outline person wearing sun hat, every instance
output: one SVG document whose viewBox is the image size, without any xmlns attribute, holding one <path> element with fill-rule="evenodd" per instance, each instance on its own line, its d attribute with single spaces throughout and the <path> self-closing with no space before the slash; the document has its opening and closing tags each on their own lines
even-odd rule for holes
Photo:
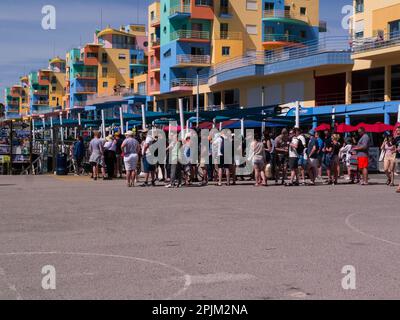
<svg viewBox="0 0 400 320">
<path fill-rule="evenodd" d="M 126 138 L 123 142 L 121 147 L 124 155 L 124 163 L 126 171 L 126 178 L 128 187 L 133 187 L 136 179 L 136 170 L 139 157 L 140 145 L 138 141 L 134 137 L 133 131 L 127 131 L 126 134 Z"/>
</svg>

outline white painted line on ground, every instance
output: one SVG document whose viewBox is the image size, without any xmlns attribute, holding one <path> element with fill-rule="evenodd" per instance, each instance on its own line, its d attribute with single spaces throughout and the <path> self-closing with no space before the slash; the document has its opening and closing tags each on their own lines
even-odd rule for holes
<svg viewBox="0 0 400 320">
<path fill-rule="evenodd" d="M 170 300 L 176 298 L 181 295 L 188 290 L 192 283 L 191 276 L 182 270 L 178 268 L 159 261 L 129 256 L 109 254 L 93 253 L 71 252 L 54 252 L 20 252 L 4 253 L 0 253 L 0 256 L 15 256 L 46 255 L 56 255 L 79 256 L 97 257 L 112 258 L 123 259 L 128 260 L 139 261 L 145 263 L 155 264 L 166 268 L 174 271 L 182 275 L 181 279 L 183 278 L 184 282 L 184 286 L 178 291 L 164 300 Z"/>
<path fill-rule="evenodd" d="M 350 221 L 351 219 L 352 218 L 360 214 L 361 213 L 353 213 L 346 218 L 345 222 L 348 227 L 355 232 L 360 234 L 366 237 L 379 241 L 386 243 L 391 245 L 400 247 L 400 243 L 392 241 L 379 237 L 373 235 L 365 232 L 352 225 Z"/>
<path fill-rule="evenodd" d="M 192 275 L 191 277 L 191 281 L 192 285 L 201 284 L 208 284 L 217 283 L 228 282 L 245 281 L 255 279 L 256 277 L 252 275 L 248 274 L 236 274 L 222 273 L 218 273 L 216 274 L 196 275 Z"/>
</svg>

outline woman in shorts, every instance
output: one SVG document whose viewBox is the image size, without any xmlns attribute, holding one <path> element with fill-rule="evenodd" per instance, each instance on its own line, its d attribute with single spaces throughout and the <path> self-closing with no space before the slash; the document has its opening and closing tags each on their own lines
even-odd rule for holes
<svg viewBox="0 0 400 320">
<path fill-rule="evenodd" d="M 126 138 L 123 142 L 121 146 L 123 152 L 124 158 L 124 162 L 126 173 L 127 187 L 133 187 L 136 179 L 136 170 L 138 162 L 140 149 L 140 145 L 138 141 L 134 137 L 133 131 L 128 131 L 126 134 Z"/>
</svg>

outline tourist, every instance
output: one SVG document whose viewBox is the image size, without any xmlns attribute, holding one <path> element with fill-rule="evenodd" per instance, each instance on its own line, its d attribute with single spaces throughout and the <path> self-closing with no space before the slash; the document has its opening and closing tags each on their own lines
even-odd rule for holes
<svg viewBox="0 0 400 320">
<path fill-rule="evenodd" d="M 302 142 L 300 141 L 298 137 L 299 133 L 300 133 L 298 129 L 297 128 L 294 130 L 290 131 L 289 138 L 290 136 L 289 155 L 289 160 L 290 178 L 290 182 L 285 185 L 288 186 L 292 186 L 296 185 L 297 186 L 299 185 L 299 181 L 298 172 L 300 155 L 303 151 L 300 146 Z"/>
<path fill-rule="evenodd" d="M 301 184 L 302 186 L 306 186 L 306 180 L 305 173 L 307 169 L 308 160 L 306 150 L 307 152 L 307 144 L 305 136 L 302 133 L 300 128 L 295 129 L 299 143 L 297 150 L 299 157 L 299 167 L 301 180 Z"/>
<path fill-rule="evenodd" d="M 255 185 L 256 187 L 263 186 L 267 186 L 267 182 L 264 170 L 265 168 L 265 149 L 264 145 L 261 141 L 259 134 L 255 134 L 254 140 L 251 145 L 251 154 L 252 162 L 255 173 Z"/>
<path fill-rule="evenodd" d="M 362 178 L 361 185 L 367 185 L 369 184 L 368 177 L 369 157 L 370 139 L 368 135 L 365 130 L 365 128 L 361 127 L 358 131 L 360 138 L 357 145 L 354 149 L 357 153 L 358 159 L 358 164 L 359 168 Z"/>
<path fill-rule="evenodd" d="M 178 135 L 175 131 L 170 134 L 170 140 L 169 144 L 167 148 L 167 152 L 169 153 L 170 173 L 170 183 L 165 188 L 176 188 L 174 187 L 180 188 L 182 184 L 182 180 L 180 158 L 180 153 L 181 143 L 178 139 Z"/>
<path fill-rule="evenodd" d="M 318 173 L 318 163 L 319 151 L 320 153 L 318 138 L 319 140 L 319 134 L 313 130 L 312 129 L 309 133 L 311 137 L 307 147 L 307 165 L 308 173 L 311 181 L 310 183 L 311 185 L 315 185 L 316 180 Z"/>
<path fill-rule="evenodd" d="M 224 171 L 225 171 L 227 184 L 229 187 L 230 183 L 230 164 L 226 164 L 225 161 L 225 143 L 226 139 L 223 135 L 223 133 L 218 133 L 214 136 L 213 145 L 213 146 L 216 151 L 216 158 L 218 165 L 218 182 L 217 186 L 222 186 L 222 182 Z"/>
<path fill-rule="evenodd" d="M 394 171 L 398 170 L 398 169 L 400 165 L 400 126 L 398 127 L 397 127 L 394 133 L 395 134 L 394 139 L 394 144 L 395 144 L 397 149 L 396 152 L 396 167 Z M 399 186 L 397 190 L 397 193 L 400 193 L 400 183 Z"/>
<path fill-rule="evenodd" d="M 290 145 L 288 130 L 286 129 L 282 129 L 281 135 L 278 136 L 275 140 L 275 150 L 277 158 L 276 157 L 277 163 L 277 165 L 275 173 L 275 182 L 278 183 L 279 179 L 279 173 L 282 172 L 282 185 L 284 185 L 287 174 L 287 169 L 289 150 L 289 143 Z"/>
<path fill-rule="evenodd" d="M 209 162 L 210 154 L 210 148 L 209 143 L 201 143 L 199 148 L 200 154 L 200 168 L 202 177 L 201 186 L 207 186 L 209 181 L 208 176 L 208 166 L 207 162 Z"/>
<path fill-rule="evenodd" d="M 93 175 L 94 176 L 92 176 L 95 181 L 98 180 L 98 175 L 99 167 L 101 167 L 101 170 L 103 179 L 105 179 L 105 172 L 104 163 L 103 152 L 104 150 L 103 145 L 103 141 L 100 139 L 101 135 L 99 131 L 95 131 L 94 134 L 94 138 L 90 141 L 89 146 L 90 157 L 89 161 L 92 167 Z"/>
<path fill-rule="evenodd" d="M 106 141 L 104 145 L 104 159 L 106 167 L 107 175 L 107 180 L 112 180 L 114 176 L 115 171 L 116 153 L 116 142 L 111 134 L 106 139 Z"/>
<path fill-rule="evenodd" d="M 192 177 L 192 168 L 191 155 L 192 149 L 191 138 L 188 134 L 185 138 L 183 146 L 183 157 L 182 162 L 184 174 L 185 186 L 187 186 L 191 185 Z"/>
<path fill-rule="evenodd" d="M 76 176 L 79 176 L 82 172 L 82 166 L 83 160 L 85 156 L 85 148 L 82 136 L 78 136 L 76 141 L 73 146 L 73 158 L 75 173 Z"/>
<path fill-rule="evenodd" d="M 316 131 L 315 136 L 317 140 L 318 144 L 318 154 L 317 152 L 318 158 L 318 173 L 317 178 L 318 180 L 322 180 L 323 159 L 324 155 L 324 143 L 325 145 L 324 138 L 323 140 L 320 133 Z"/>
<path fill-rule="evenodd" d="M 139 156 L 140 149 L 140 145 L 138 141 L 134 138 L 134 134 L 131 130 L 126 133 L 126 138 L 121 145 L 121 148 L 123 152 L 124 158 L 124 163 L 126 171 L 126 179 L 128 187 L 134 187 L 136 178 L 136 172 Z"/>
<path fill-rule="evenodd" d="M 326 151 L 326 155 L 329 160 L 326 162 L 330 164 L 329 165 L 328 184 L 337 185 L 338 183 L 339 171 L 338 173 L 339 158 L 339 154 L 341 147 L 339 140 L 340 142 L 340 136 L 336 134 L 335 133 L 327 143 L 325 147 Z"/>
<path fill-rule="evenodd" d="M 145 175 L 145 180 L 143 184 L 140 186 L 145 187 L 149 186 L 148 182 L 150 175 L 151 177 L 151 185 L 155 187 L 155 165 L 150 163 L 151 152 L 150 147 L 155 141 L 151 134 L 147 134 L 149 133 L 148 129 L 144 129 L 142 132 L 142 151 L 141 149 L 143 167 L 143 171 Z"/>
<path fill-rule="evenodd" d="M 351 159 L 353 148 L 352 138 L 346 138 L 343 146 L 340 150 L 339 154 L 339 158 L 345 166 L 347 170 L 347 173 L 346 180 L 351 181 L 352 179 L 352 174 Z"/>
<path fill-rule="evenodd" d="M 124 140 L 124 139 L 119 132 L 115 134 L 116 148 L 116 164 L 115 168 L 116 174 L 115 172 L 116 177 L 120 179 L 122 178 L 123 164 L 124 158 L 122 155 L 122 149 L 121 147 Z"/>
<path fill-rule="evenodd" d="M 383 143 L 382 142 L 381 150 L 384 154 L 384 171 L 387 177 L 387 182 L 386 184 L 393 187 L 394 185 L 396 165 L 396 145 L 395 145 L 393 136 L 389 134 L 390 135 L 387 135 Z"/>
</svg>

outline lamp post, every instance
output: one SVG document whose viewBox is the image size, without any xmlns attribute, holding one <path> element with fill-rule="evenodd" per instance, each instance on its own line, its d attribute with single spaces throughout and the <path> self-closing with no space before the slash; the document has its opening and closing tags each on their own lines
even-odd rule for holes
<svg viewBox="0 0 400 320">
<path fill-rule="evenodd" d="M 196 75 L 198 76 L 196 77 L 197 83 L 197 88 L 196 105 L 196 128 L 200 127 L 199 126 L 199 107 L 200 102 L 199 83 L 199 75 L 200 69 L 197 69 Z"/>
</svg>

